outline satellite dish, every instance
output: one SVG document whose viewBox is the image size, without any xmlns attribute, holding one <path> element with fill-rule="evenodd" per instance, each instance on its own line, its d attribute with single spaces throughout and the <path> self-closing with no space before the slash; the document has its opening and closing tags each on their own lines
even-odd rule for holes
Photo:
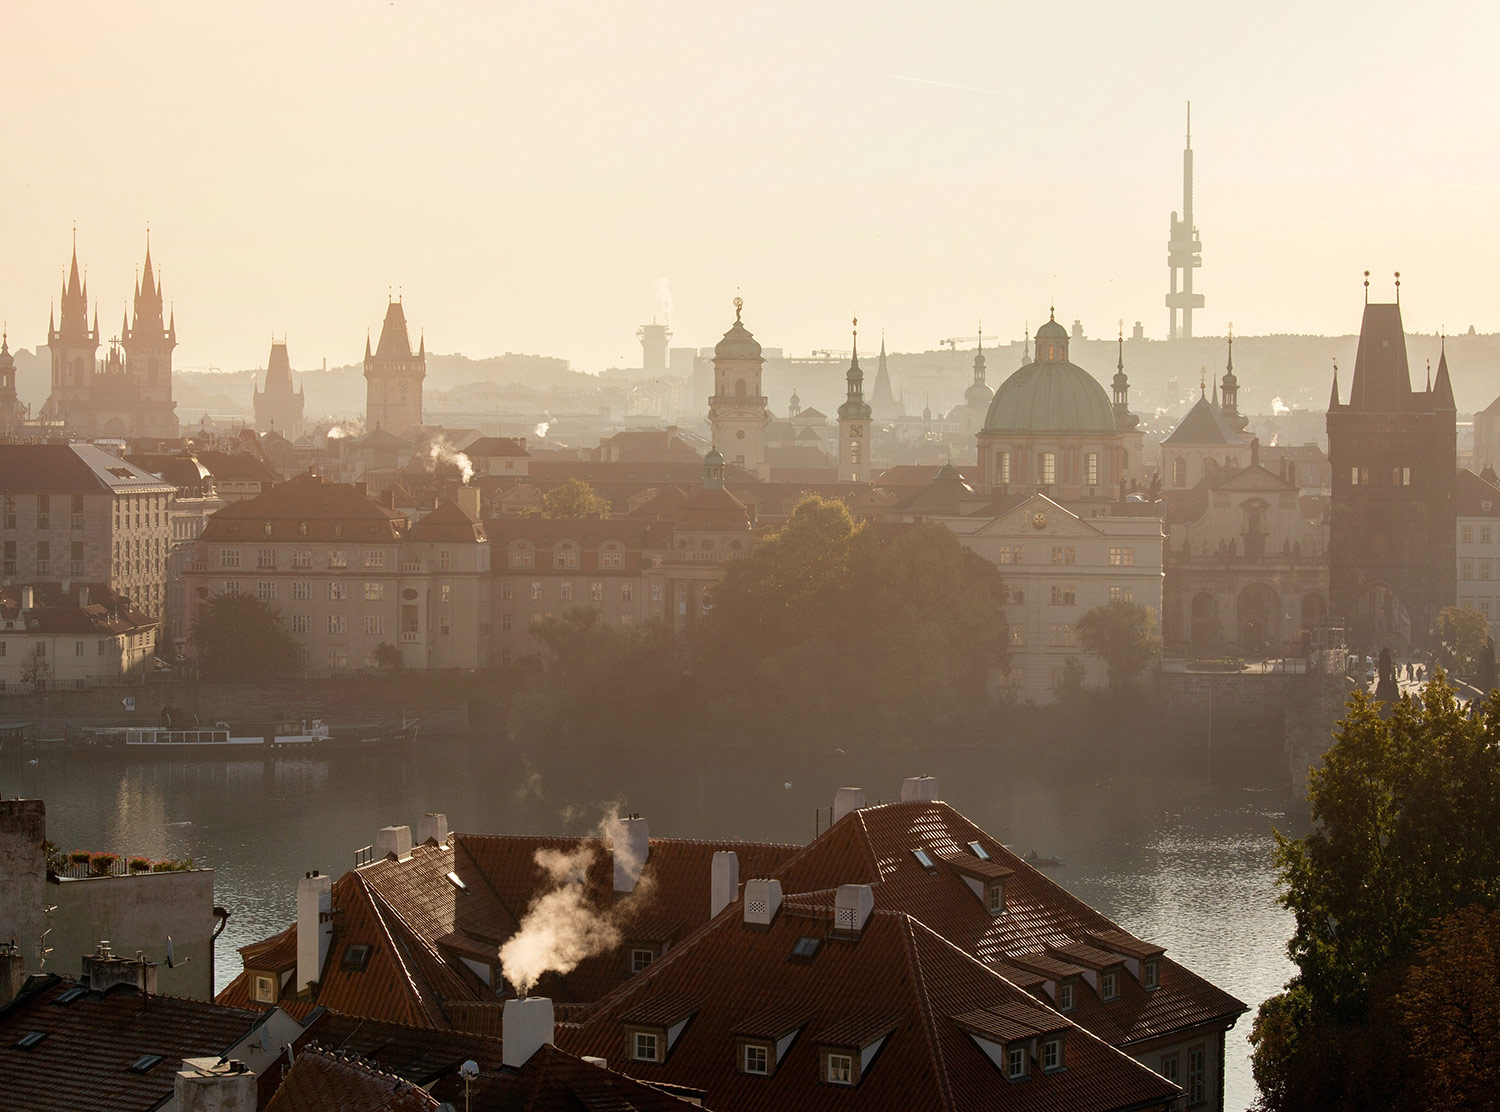
<svg viewBox="0 0 1500 1112">
<path fill-rule="evenodd" d="M 479 1068 L 477 1063 L 473 1060 L 467 1060 L 462 1063 L 459 1071 L 461 1076 L 467 1079 L 477 1078 L 479 1074 Z"/>
</svg>

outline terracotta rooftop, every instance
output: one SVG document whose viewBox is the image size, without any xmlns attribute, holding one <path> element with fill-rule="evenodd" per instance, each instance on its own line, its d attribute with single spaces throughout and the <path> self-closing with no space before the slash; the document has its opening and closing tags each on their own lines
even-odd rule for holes
<svg viewBox="0 0 1500 1112">
<path fill-rule="evenodd" d="M 158 995 L 146 999 L 131 986 L 117 986 L 100 994 L 56 975 L 32 978 L 14 1001 L 0 1009 L 0 1106 L 8 1112 L 118 1112 L 122 1109 L 149 1109 L 173 1093 L 175 1073 L 184 1057 L 221 1056 L 260 1020 L 260 1013 L 205 1002 Z M 29 1047 L 18 1045 L 32 1032 L 44 1036 Z"/>
<path fill-rule="evenodd" d="M 201 539 L 211 542 L 289 541 L 371 543 L 398 541 L 407 524 L 405 516 L 373 500 L 351 484 L 331 483 L 316 474 L 301 474 L 252 498 L 232 503 L 209 517 Z"/>
<path fill-rule="evenodd" d="M 446 543 L 483 543 L 486 539 L 486 532 L 482 523 L 456 502 L 444 502 L 414 525 L 407 534 L 407 541 Z"/>
<path fill-rule="evenodd" d="M 0 616 L 8 620 L 18 620 L 21 616 L 22 589 L 29 584 L 33 593 L 33 608 L 28 614 L 24 632 L 99 635 L 123 635 L 155 627 L 158 621 L 133 608 L 129 599 L 113 591 L 105 584 L 71 583 L 65 592 L 60 582 L 18 583 L 0 587 Z M 89 601 L 87 605 L 81 603 L 80 589 L 87 589 Z"/>
<path fill-rule="evenodd" d="M 417 1085 L 400 1077 L 385 1073 L 367 1063 L 343 1054 L 331 1053 L 317 1046 L 301 1049 L 265 1108 L 265 1112 L 427 1112 L 438 1108 L 439 1102 Z"/>
</svg>

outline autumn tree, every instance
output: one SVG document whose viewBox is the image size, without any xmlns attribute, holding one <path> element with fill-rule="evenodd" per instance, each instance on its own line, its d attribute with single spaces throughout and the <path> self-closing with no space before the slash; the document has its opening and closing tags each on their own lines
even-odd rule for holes
<svg viewBox="0 0 1500 1112">
<path fill-rule="evenodd" d="M 23 660 L 20 675 L 21 681 L 31 687 L 33 691 L 45 690 L 53 674 L 51 663 L 47 658 L 45 644 L 38 642 L 31 651 Z"/>
<path fill-rule="evenodd" d="M 608 501 L 597 493 L 591 485 L 579 478 L 574 477 L 543 494 L 542 516 L 550 518 L 606 518 L 610 516 L 610 506 Z"/>
<path fill-rule="evenodd" d="M 221 593 L 209 598 L 194 621 L 191 638 L 199 672 L 203 678 L 222 680 L 265 680 L 293 674 L 300 669 L 300 647 L 278 611 L 266 602 L 239 593 Z"/>
<path fill-rule="evenodd" d="M 1488 638 L 1488 619 L 1472 607 L 1446 606 L 1439 612 L 1434 624 L 1433 635 L 1436 642 L 1439 664 L 1447 670 L 1461 676 L 1471 676 L 1476 673 Z"/>
<path fill-rule="evenodd" d="M 1113 600 L 1090 609 L 1080 616 L 1075 626 L 1078 643 L 1086 651 L 1101 658 L 1106 664 L 1110 685 L 1117 690 L 1125 686 L 1143 671 L 1160 651 L 1161 643 L 1157 636 L 1155 614 L 1149 607 L 1130 601 Z"/>
</svg>

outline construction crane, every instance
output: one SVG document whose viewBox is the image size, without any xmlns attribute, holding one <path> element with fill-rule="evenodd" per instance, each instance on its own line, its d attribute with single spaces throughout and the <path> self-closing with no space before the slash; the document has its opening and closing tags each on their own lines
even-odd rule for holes
<svg viewBox="0 0 1500 1112">
<path fill-rule="evenodd" d="M 853 355 L 850 349 L 813 349 L 810 353 L 812 357 L 818 357 L 826 359 L 836 357 L 840 358 Z"/>
<path fill-rule="evenodd" d="M 980 342 L 984 338 L 981 336 L 975 336 L 973 337 L 958 337 L 946 338 L 940 341 L 940 345 L 945 345 L 949 346 L 950 350 L 956 351 L 957 346 L 961 344 L 966 345 Z"/>
</svg>

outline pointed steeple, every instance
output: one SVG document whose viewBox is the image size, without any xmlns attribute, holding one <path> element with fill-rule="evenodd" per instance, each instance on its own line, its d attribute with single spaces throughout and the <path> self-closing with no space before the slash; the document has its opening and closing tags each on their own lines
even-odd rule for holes
<svg viewBox="0 0 1500 1112">
<path fill-rule="evenodd" d="M 1448 367 L 1446 362 L 1445 337 L 1440 354 L 1440 359 L 1437 377 L 1432 399 L 1433 408 L 1442 411 L 1453 411 L 1456 407 Z"/>
<path fill-rule="evenodd" d="M 1222 380 L 1222 413 L 1227 424 L 1238 432 L 1243 432 L 1248 425 L 1248 417 L 1243 416 L 1238 409 L 1238 379 L 1234 372 L 1232 356 L 1233 335 L 1231 322 L 1228 328 L 1227 341 L 1228 350 L 1226 370 Z"/>
<path fill-rule="evenodd" d="M 1329 405 L 1330 409 L 1337 408 L 1340 404 L 1340 396 L 1338 382 L 1338 371 L 1336 359 L 1333 364 L 1333 375 L 1330 401 Z"/>
<path fill-rule="evenodd" d="M 863 396 L 863 372 L 858 363 L 857 342 L 857 318 L 854 318 L 851 363 L 846 373 L 847 393 L 846 401 L 839 407 L 838 416 L 842 419 L 869 419 L 871 415 L 871 407 L 865 403 Z"/>
<path fill-rule="evenodd" d="M 877 372 L 871 400 L 871 408 L 874 417 L 879 420 L 889 420 L 904 415 L 904 408 L 897 400 L 894 394 L 888 367 L 884 334 L 883 332 L 877 366 Z"/>
<path fill-rule="evenodd" d="M 370 336 L 367 330 L 367 336 L 365 356 L 364 357 L 367 362 L 372 358 L 372 352 Z"/>
<path fill-rule="evenodd" d="M 1112 381 L 1112 406 L 1116 422 L 1116 427 L 1122 432 L 1135 428 L 1139 423 L 1139 417 L 1130 412 L 1128 401 L 1129 382 L 1123 364 L 1123 319 L 1119 323 L 1117 369 Z"/>
</svg>

